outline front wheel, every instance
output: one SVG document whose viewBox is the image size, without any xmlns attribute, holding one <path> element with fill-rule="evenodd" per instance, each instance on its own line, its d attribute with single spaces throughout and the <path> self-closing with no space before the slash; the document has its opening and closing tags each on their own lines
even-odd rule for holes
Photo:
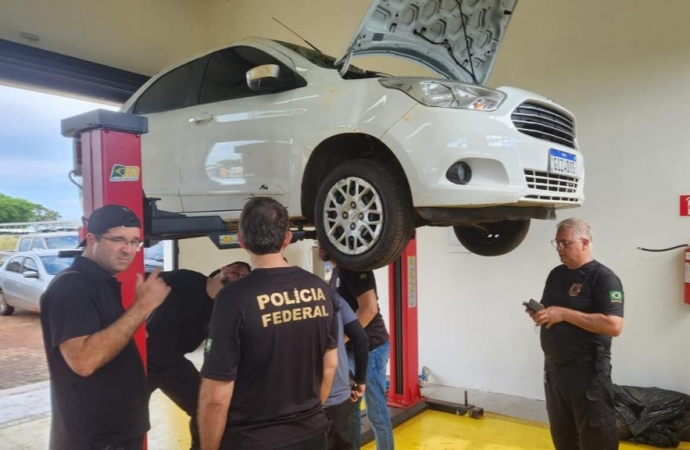
<svg viewBox="0 0 690 450">
<path fill-rule="evenodd" d="M 338 166 L 326 176 L 318 191 L 315 209 L 315 222 L 319 243 L 337 264 L 351 270 L 360 271 L 372 270 L 387 265 L 396 259 L 402 253 L 413 234 L 414 226 L 414 216 L 411 199 L 405 181 L 398 172 L 378 161 L 361 159 L 348 161 Z"/>
<path fill-rule="evenodd" d="M 498 256 L 508 253 L 518 247 L 526 236 L 529 229 L 530 220 L 524 220 L 506 221 L 457 226 L 453 227 L 456 236 L 461 244 L 471 252 L 483 256 Z"/>
<path fill-rule="evenodd" d="M 14 313 L 14 307 L 10 306 L 6 301 L 4 294 L 0 291 L 0 315 L 4 316 L 8 316 Z"/>
</svg>

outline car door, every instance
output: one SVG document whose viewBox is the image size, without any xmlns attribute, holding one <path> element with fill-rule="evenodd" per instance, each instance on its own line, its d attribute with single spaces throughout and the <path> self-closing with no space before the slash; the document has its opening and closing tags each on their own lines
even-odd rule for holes
<svg viewBox="0 0 690 450">
<path fill-rule="evenodd" d="M 288 201 L 292 162 L 291 139 L 291 104 L 294 88 L 304 84 L 303 79 L 297 75 L 292 60 L 273 49 L 243 45 L 228 48 L 211 54 L 200 89 L 198 105 L 186 109 L 188 116 L 183 134 L 188 143 L 180 158 L 182 168 L 180 193 L 185 212 L 236 211 L 241 209 L 248 196 L 255 195 L 271 196 L 285 205 Z M 263 64 L 277 64 L 280 69 L 280 78 L 284 78 L 288 87 L 279 92 L 253 92 L 247 86 L 246 71 Z"/>
<path fill-rule="evenodd" d="M 38 266 L 39 262 L 32 256 L 28 256 L 24 259 L 21 271 L 21 278 L 18 284 L 16 296 L 19 304 L 17 306 L 24 309 L 32 311 L 38 311 L 40 298 L 47 284 L 46 280 L 41 278 L 41 273 Z M 37 278 L 28 278 L 24 275 L 30 272 L 38 274 Z"/>
<path fill-rule="evenodd" d="M 144 91 L 132 105 L 128 112 L 147 116 L 149 133 L 142 135 L 142 163 L 144 191 L 148 197 L 159 198 L 158 208 L 181 213 L 182 207 L 179 197 L 180 177 L 180 153 L 185 151 L 183 137 L 185 121 L 188 114 L 184 109 L 195 103 L 198 96 L 199 85 L 205 66 L 207 57 L 202 57 L 174 68 L 160 76 Z"/>
<path fill-rule="evenodd" d="M 16 306 L 20 307 L 21 300 L 18 294 L 20 281 L 24 280 L 21 274 L 23 264 L 24 256 L 15 256 L 10 259 L 5 267 L 5 269 L 2 273 L 2 288 L 6 302 L 11 306 Z"/>
</svg>

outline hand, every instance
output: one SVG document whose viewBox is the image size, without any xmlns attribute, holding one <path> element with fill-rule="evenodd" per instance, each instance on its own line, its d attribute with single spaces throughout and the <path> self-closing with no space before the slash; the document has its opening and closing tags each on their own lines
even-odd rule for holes
<svg viewBox="0 0 690 450">
<path fill-rule="evenodd" d="M 150 274 L 148 278 L 144 280 L 144 278 L 141 274 L 137 274 L 136 285 L 136 302 L 142 306 L 148 311 L 152 311 L 159 306 L 163 302 L 170 292 L 170 288 L 159 276 L 161 270 L 157 268 Z"/>
<path fill-rule="evenodd" d="M 538 312 L 530 314 L 536 325 L 540 326 L 545 325 L 547 330 L 556 324 L 565 321 L 565 317 L 568 309 L 562 307 L 556 306 L 550 306 Z"/>
<path fill-rule="evenodd" d="M 354 402 L 358 401 L 364 394 L 366 388 L 365 384 L 357 384 L 352 388 L 351 393 L 350 399 L 353 403 Z"/>
</svg>

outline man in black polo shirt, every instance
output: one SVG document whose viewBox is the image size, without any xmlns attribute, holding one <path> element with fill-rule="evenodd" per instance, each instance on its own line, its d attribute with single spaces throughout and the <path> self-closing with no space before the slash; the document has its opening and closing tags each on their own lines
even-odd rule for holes
<svg viewBox="0 0 690 450">
<path fill-rule="evenodd" d="M 200 382 L 200 375 L 193 363 L 184 356 L 198 348 L 208 334 L 208 328 L 215 297 L 224 285 L 247 275 L 252 270 L 248 263 L 237 261 L 213 272 L 208 277 L 198 272 L 183 269 L 169 272 L 162 272 L 160 276 L 172 289 L 164 303 L 151 314 L 147 320 L 147 374 L 149 394 L 160 388 L 173 402 L 190 416 L 191 449 L 196 450 L 200 448 L 196 415 Z"/>
<path fill-rule="evenodd" d="M 545 356 L 545 392 L 552 439 L 557 450 L 618 450 L 618 436 L 612 390 L 610 357 L 612 338 L 620 334 L 623 326 L 623 289 L 620 280 L 610 269 L 593 259 L 591 252 L 592 238 L 590 227 L 586 222 L 576 219 L 568 219 L 558 224 L 556 239 L 552 241 L 563 264 L 552 270 L 547 279 L 541 303 L 547 307 L 537 312 L 527 310 L 534 322 L 541 327 L 541 343 Z"/>
<path fill-rule="evenodd" d="M 337 363 L 338 325 L 334 298 L 324 281 L 303 269 L 288 265 L 281 254 L 291 241 L 287 211 L 279 202 L 267 197 L 255 197 L 247 202 L 241 213 L 238 238 L 241 246 L 248 251 L 254 270 L 247 276 L 226 286 L 217 297 L 206 344 L 199 404 L 199 422 L 202 450 L 231 449 L 277 449 L 322 450 L 326 449 L 329 420 L 321 406 L 329 394 Z"/>
<path fill-rule="evenodd" d="M 54 450 L 141 450 L 143 442 L 143 436 L 149 428 L 147 388 L 143 364 L 132 336 L 149 314 L 164 301 L 170 289 L 158 276 L 158 269 L 145 280 L 141 275 L 137 276 L 136 301 L 125 311 L 122 305 L 120 284 L 114 276 L 127 269 L 141 246 L 140 222 L 134 213 L 126 207 L 115 205 L 106 205 L 93 211 L 88 221 L 84 252 L 72 265 L 53 280 L 41 299 L 41 321 L 44 342 L 51 379 L 52 419 L 49 449 Z"/>
<path fill-rule="evenodd" d="M 368 366 L 366 378 L 366 390 L 364 394 L 367 415 L 371 423 L 375 438 L 377 450 L 391 450 L 395 447 L 390 416 L 387 406 L 386 389 L 386 374 L 390 353 L 390 344 L 389 335 L 379 309 L 375 278 L 372 271 L 362 272 L 355 272 L 336 266 L 331 276 L 330 287 L 343 297 L 355 312 L 369 339 L 369 347 Z M 352 448 L 358 449 L 361 445 L 361 399 L 353 404 L 351 416 Z M 319 252 L 321 259 L 335 263 L 321 246 Z M 353 369 L 352 347 L 348 345 L 351 369 Z"/>
</svg>

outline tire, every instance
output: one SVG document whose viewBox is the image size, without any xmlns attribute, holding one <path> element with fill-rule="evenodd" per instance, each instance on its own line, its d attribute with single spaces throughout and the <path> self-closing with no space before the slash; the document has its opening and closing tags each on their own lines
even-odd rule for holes
<svg viewBox="0 0 690 450">
<path fill-rule="evenodd" d="M 326 176 L 318 191 L 315 207 L 315 223 L 319 243 L 337 264 L 350 270 L 361 271 L 373 270 L 393 262 L 404 250 L 414 232 L 414 213 L 409 192 L 399 173 L 378 161 L 359 159 L 345 162 L 337 167 Z"/>
<path fill-rule="evenodd" d="M 510 252 L 519 246 L 526 236 L 529 229 L 530 220 L 525 220 L 505 221 L 462 226 L 454 226 L 454 232 L 461 244 L 471 252 L 483 256 L 499 256 Z"/>
<path fill-rule="evenodd" d="M 3 293 L 0 290 L 0 315 L 4 316 L 8 316 L 14 313 L 14 307 L 10 306 L 6 301 Z"/>
</svg>

